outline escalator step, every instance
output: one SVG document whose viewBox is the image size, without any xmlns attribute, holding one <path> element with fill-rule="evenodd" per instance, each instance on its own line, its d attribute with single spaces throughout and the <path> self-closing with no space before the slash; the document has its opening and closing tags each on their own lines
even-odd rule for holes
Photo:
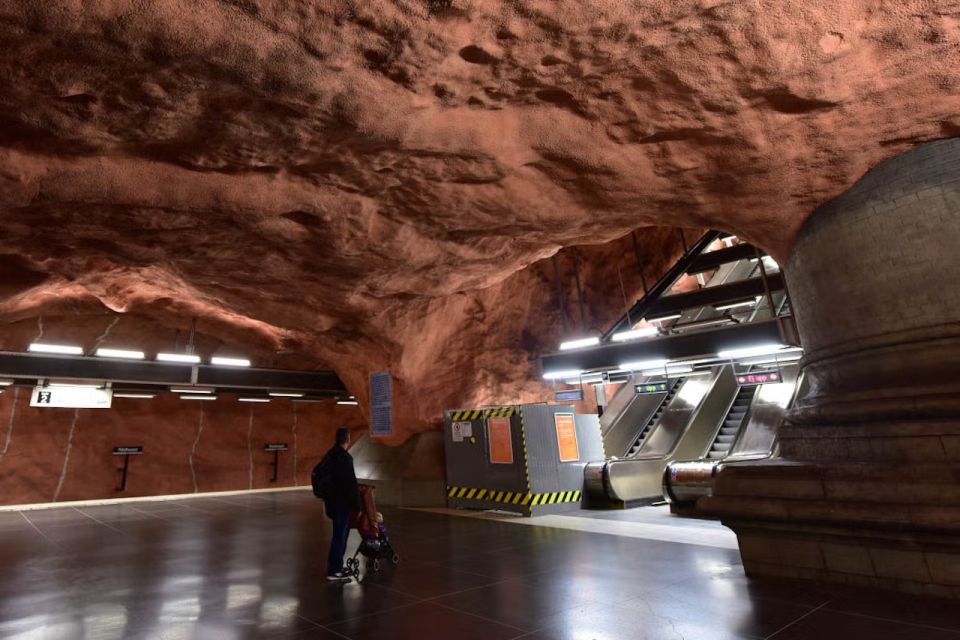
<svg viewBox="0 0 960 640">
<path fill-rule="evenodd" d="M 733 435 L 718 435 L 716 441 L 718 443 L 730 443 L 734 440 L 735 436 Z"/>
<path fill-rule="evenodd" d="M 721 458 L 725 457 L 725 454 L 723 453 L 712 451 L 708 453 L 708 458 L 710 459 L 714 459 Z"/>
</svg>

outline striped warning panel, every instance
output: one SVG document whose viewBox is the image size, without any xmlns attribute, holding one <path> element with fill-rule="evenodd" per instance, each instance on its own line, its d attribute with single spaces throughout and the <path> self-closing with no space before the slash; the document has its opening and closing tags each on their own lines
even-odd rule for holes
<svg viewBox="0 0 960 640">
<path fill-rule="evenodd" d="M 472 500 L 485 500 L 497 503 L 530 506 L 577 502 L 581 500 L 581 491 L 576 490 L 535 494 L 520 492 L 513 492 L 452 486 L 447 488 L 449 498 Z"/>
<path fill-rule="evenodd" d="M 451 414 L 452 421 L 471 421 L 476 420 L 482 417 L 510 417 L 515 413 L 517 408 L 514 406 L 507 406 L 505 407 L 499 407 L 483 409 L 472 409 L 454 410 Z"/>
</svg>

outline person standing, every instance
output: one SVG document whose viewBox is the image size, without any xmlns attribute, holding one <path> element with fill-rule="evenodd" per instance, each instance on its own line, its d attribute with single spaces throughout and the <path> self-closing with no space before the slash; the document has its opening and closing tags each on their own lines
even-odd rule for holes
<svg viewBox="0 0 960 640">
<path fill-rule="evenodd" d="M 343 573 L 343 566 L 350 526 L 351 514 L 359 510 L 360 506 L 359 489 L 351 454 L 347 451 L 350 441 L 350 429 L 346 427 L 337 428 L 335 443 L 313 471 L 314 493 L 324 499 L 326 515 L 332 520 L 332 533 L 327 566 L 327 579 L 333 582 L 349 582 L 351 578 Z"/>
</svg>

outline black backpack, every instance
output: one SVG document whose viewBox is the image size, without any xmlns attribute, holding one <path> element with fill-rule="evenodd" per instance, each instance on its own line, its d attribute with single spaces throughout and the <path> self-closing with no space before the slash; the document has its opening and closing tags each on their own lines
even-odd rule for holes
<svg viewBox="0 0 960 640">
<path fill-rule="evenodd" d="M 326 499 L 329 495 L 332 482 L 332 478 L 331 465 L 326 456 L 313 468 L 311 475 L 311 480 L 313 492 L 315 496 L 322 499 Z"/>
</svg>

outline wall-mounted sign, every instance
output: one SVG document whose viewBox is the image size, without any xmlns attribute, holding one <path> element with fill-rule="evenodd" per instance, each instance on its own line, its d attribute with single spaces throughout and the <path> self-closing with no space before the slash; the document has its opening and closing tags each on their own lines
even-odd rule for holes
<svg viewBox="0 0 960 640">
<path fill-rule="evenodd" d="M 770 370 L 766 371 L 759 371 L 742 374 L 737 374 L 737 381 L 739 386 L 750 386 L 766 384 L 776 384 L 782 382 L 782 377 L 779 370 Z"/>
<path fill-rule="evenodd" d="M 389 371 L 370 373 L 371 430 L 371 435 L 388 435 L 392 433 L 392 386 L 391 375 Z"/>
<path fill-rule="evenodd" d="M 452 440 L 455 442 L 461 442 L 468 438 L 472 437 L 472 422 L 456 421 L 458 422 L 452 422 L 451 427 Z"/>
<path fill-rule="evenodd" d="M 138 455 L 143 453 L 143 446 L 119 446 L 113 448 L 113 455 Z"/>
<path fill-rule="evenodd" d="M 579 461 L 579 451 L 576 431 L 574 413 L 555 413 L 554 417 L 559 453 L 559 458 L 561 462 L 570 462 Z"/>
<path fill-rule="evenodd" d="M 665 393 L 668 391 L 668 382 L 656 382 L 654 383 L 647 383 L 635 385 L 635 390 L 637 394 L 642 394 Z"/>
<path fill-rule="evenodd" d="M 559 391 L 555 393 L 556 399 L 559 402 L 582 401 L 584 398 L 582 389 L 577 389 L 573 390 Z"/>
<path fill-rule="evenodd" d="M 514 460 L 513 456 L 512 437 L 512 431 L 509 417 L 491 417 L 487 419 L 487 426 L 490 462 L 496 464 L 512 464 Z"/>
<path fill-rule="evenodd" d="M 264 446 L 264 451 L 283 451 L 288 449 L 287 443 L 269 443 Z"/>
<path fill-rule="evenodd" d="M 32 391 L 30 406 L 42 408 L 88 408 L 95 409 L 102 408 L 107 409 L 111 407 L 112 401 L 112 390 L 92 387 L 72 386 L 37 386 Z"/>
</svg>

